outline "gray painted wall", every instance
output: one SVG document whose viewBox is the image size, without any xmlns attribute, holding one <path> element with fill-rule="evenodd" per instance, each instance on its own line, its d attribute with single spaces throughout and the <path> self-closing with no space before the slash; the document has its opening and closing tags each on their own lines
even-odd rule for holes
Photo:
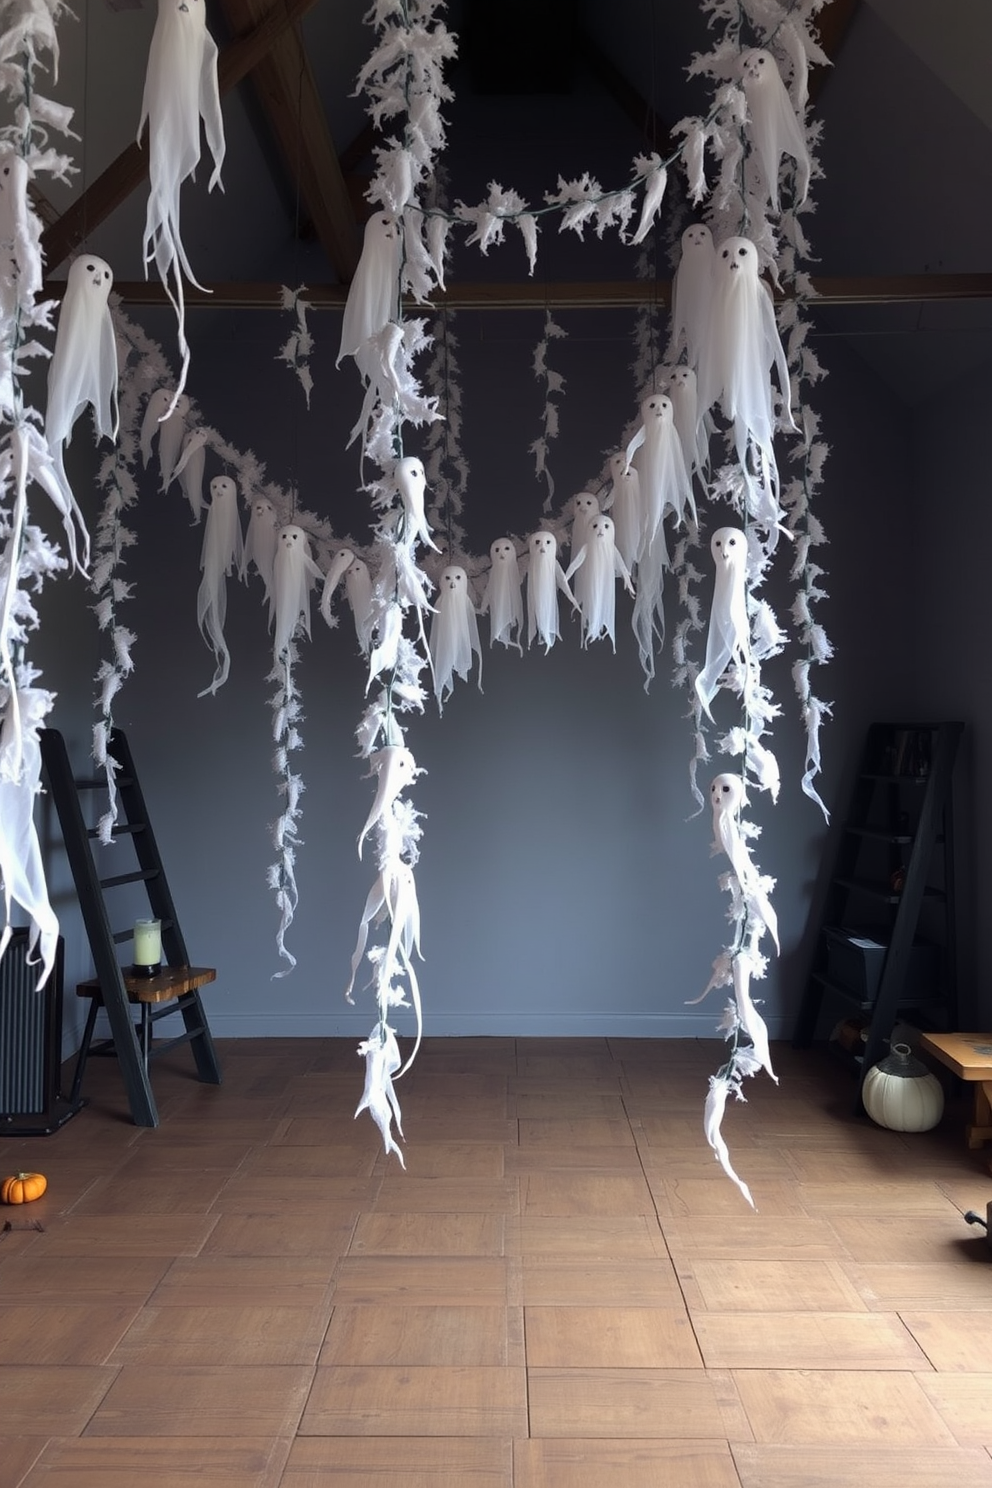
<svg viewBox="0 0 992 1488">
<path fill-rule="evenodd" d="M 712 1036 L 723 996 L 690 1008 L 727 933 L 708 812 L 693 819 L 687 776 L 690 735 L 665 655 L 650 693 L 645 692 L 623 601 L 616 658 L 602 642 L 582 652 L 574 624 L 550 656 L 489 651 L 486 622 L 483 690 L 460 684 L 440 719 L 433 704 L 409 732 L 423 775 L 413 797 L 427 818 L 418 881 L 424 926 L 422 984 L 428 1033 L 479 1034 Z M 196 698 L 213 670 L 195 623 L 200 538 L 178 494 L 160 495 L 148 477 L 132 524 L 140 537 L 127 562 L 136 593 L 126 619 L 138 633 L 135 674 L 117 698 L 117 721 L 128 731 L 193 959 L 219 970 L 207 1002 L 217 1036 L 365 1035 L 375 1018 L 368 992 L 351 1008 L 342 999 L 360 912 L 374 871 L 356 860 L 355 840 L 373 796 L 353 743 L 366 677 L 348 625 L 328 633 L 318 615 L 299 670 L 305 705 L 300 906 L 288 939 L 299 966 L 277 980 L 276 912 L 264 878 L 273 855 L 267 825 L 278 815 L 265 677 L 272 660 L 259 586 L 231 585 L 227 631 L 233 656 L 231 679 L 216 697 Z M 794 650 L 767 667 L 784 710 L 775 738 L 784 780 L 779 805 L 757 799 L 753 815 L 764 827 L 755 857 L 774 876 L 783 952 L 763 987 L 772 1034 L 789 1036 L 811 951 L 811 932 L 864 731 L 870 719 L 936 707 L 960 713 L 959 687 L 931 633 L 932 611 L 909 603 L 915 533 L 905 519 L 913 456 L 907 414 L 843 341 L 822 339 L 817 349 L 832 374 L 815 395 L 832 451 L 820 511 L 832 540 L 825 554 L 832 599 L 822 612 L 838 655 L 819 691 L 836 705 L 824 738 L 823 796 L 836 815 L 831 829 L 799 790 L 803 743 L 789 673 Z M 206 419 L 238 447 L 252 446 L 280 482 L 299 472 L 301 503 L 361 536 L 354 453 L 342 449 L 358 404 L 354 373 L 333 370 L 337 320 L 319 317 L 314 410 L 308 417 L 293 377 L 272 359 L 287 330 L 280 317 L 207 314 L 194 321 L 192 391 Z M 541 413 L 530 363 L 541 316 L 466 316 L 460 317 L 473 546 L 483 552 L 494 537 L 537 526 L 542 498 L 525 452 Z M 561 498 L 585 486 L 631 416 L 629 320 L 597 314 L 561 317 L 574 336 L 555 345 L 555 362 L 569 379 L 555 464 Z M 99 641 L 79 578 L 50 586 L 35 654 L 58 698 L 53 719 L 84 769 Z M 67 943 L 67 988 L 90 969 L 48 805 L 42 815 Z M 80 425 L 73 447 L 84 508 L 94 518 L 98 500 L 85 481 L 87 431 Z M 784 623 L 792 596 L 781 576 L 768 593 Z M 80 1013 L 68 995 L 66 1046 L 74 1044 Z M 169 320 L 149 315 L 147 325 L 168 349 Z M 398 1013 L 400 1034 L 412 1032 L 411 1014 Z"/>
</svg>

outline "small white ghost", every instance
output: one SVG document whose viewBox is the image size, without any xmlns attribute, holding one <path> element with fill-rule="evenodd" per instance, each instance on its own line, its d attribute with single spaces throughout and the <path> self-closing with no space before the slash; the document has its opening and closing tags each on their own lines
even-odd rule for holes
<svg viewBox="0 0 992 1488">
<path fill-rule="evenodd" d="M 357 554 L 345 571 L 344 578 L 346 596 L 353 615 L 357 638 L 363 654 L 369 655 L 373 626 L 373 586 L 368 564 Z"/>
<path fill-rule="evenodd" d="M 151 459 L 153 442 L 157 436 L 161 481 L 160 489 L 165 491 L 172 479 L 185 435 L 185 418 L 189 411 L 189 400 L 184 394 L 177 394 L 161 386 L 150 394 L 143 418 L 140 435 L 140 443 L 143 465 L 146 469 Z"/>
<path fill-rule="evenodd" d="M 497 640 L 508 648 L 512 646 L 523 653 L 519 638 L 523 630 L 523 606 L 521 574 L 515 544 L 508 538 L 494 540 L 490 548 L 491 566 L 480 607 L 480 613 L 489 613 L 491 647 Z"/>
<path fill-rule="evenodd" d="M 689 366 L 697 367 L 702 346 L 705 344 L 715 270 L 715 251 L 711 230 L 703 222 L 690 225 L 683 233 L 681 257 L 673 279 L 669 354 L 672 361 L 677 360 L 680 350 L 685 349 Z"/>
<path fill-rule="evenodd" d="M 528 540 L 527 567 L 526 576 L 527 582 L 528 646 L 532 645 L 536 636 L 543 643 L 546 653 L 560 636 L 558 593 L 563 593 L 576 610 L 578 606 L 557 556 L 557 540 L 552 532 L 543 530 L 532 534 Z"/>
<path fill-rule="evenodd" d="M 321 615 L 330 627 L 334 624 L 331 605 L 334 593 L 354 560 L 355 555 L 350 548 L 343 547 L 333 555 L 324 578 L 320 602 Z"/>
<path fill-rule="evenodd" d="M 572 520 L 569 539 L 569 561 L 573 561 L 585 543 L 590 524 L 600 511 L 599 501 L 595 493 L 583 492 L 572 497 Z"/>
<path fill-rule="evenodd" d="M 363 377 L 368 378 L 371 368 L 367 343 L 397 317 L 399 310 L 399 280 L 403 248 L 402 228 L 397 219 L 390 214 L 378 211 L 369 218 L 365 227 L 362 253 L 348 292 L 343 318 L 341 341 L 336 365 L 346 356 L 353 356 Z"/>
<path fill-rule="evenodd" d="M 615 651 L 615 594 L 617 577 L 622 579 L 629 594 L 635 595 L 629 571 L 616 547 L 614 522 L 610 516 L 600 513 L 590 522 L 584 545 L 572 561 L 565 575 L 566 581 L 575 576 L 574 594 L 582 616 L 583 627 L 582 646 L 587 646 L 589 642 L 607 635 Z"/>
<path fill-rule="evenodd" d="M 643 522 L 638 471 L 632 466 L 628 466 L 625 453 L 621 451 L 611 455 L 608 464 L 611 488 L 602 508 L 608 512 L 614 520 L 616 549 L 632 573 L 636 564 Z"/>
<path fill-rule="evenodd" d="M 758 165 L 763 198 L 775 214 L 779 212 L 779 173 L 783 156 L 790 156 L 796 163 L 795 204 L 805 201 L 808 190 L 811 166 L 809 153 L 802 130 L 773 54 L 763 49 L 754 49 L 744 53 L 741 59 L 741 78 L 749 115 L 749 131 Z"/>
<path fill-rule="evenodd" d="M 638 558 L 654 543 L 666 515 L 671 511 L 678 524 L 682 522 L 687 511 L 692 521 L 696 522 L 696 509 L 689 476 L 675 423 L 673 401 L 665 394 L 656 391 L 641 401 L 640 407 L 642 422 L 626 449 L 627 465 L 633 464 L 638 472 L 643 521 Z"/>
<path fill-rule="evenodd" d="M 721 1130 L 728 1095 L 735 1087 L 725 1075 L 710 1076 L 708 1093 L 704 1108 L 704 1132 L 706 1139 L 725 1174 L 735 1183 L 751 1207 L 755 1207 L 749 1187 L 738 1175 L 732 1165 L 728 1147 Z"/>
<path fill-rule="evenodd" d="M 88 405 L 92 407 L 98 438 L 116 439 L 119 422 L 117 402 L 118 367 L 116 341 L 108 300 L 114 277 L 108 263 L 92 254 L 82 254 L 70 265 L 48 377 L 48 397 L 45 424 L 46 440 L 60 467 L 62 447 L 70 441 L 73 424 Z"/>
<path fill-rule="evenodd" d="M 201 121 L 214 164 L 207 190 L 217 187 L 226 150 L 217 76 L 217 48 L 206 28 L 205 0 L 158 0 L 157 17 L 149 52 L 140 119 L 137 134 L 139 140 L 148 121 L 150 187 L 144 232 L 144 269 L 153 261 L 177 316 L 182 365 L 175 396 L 183 391 L 189 364 L 189 348 L 186 339 L 182 275 L 196 284 L 180 235 L 180 193 L 183 182 L 193 175 L 201 156 Z"/>
<path fill-rule="evenodd" d="M 672 402 L 675 425 L 678 433 L 686 467 L 691 480 L 693 473 L 703 474 L 709 465 L 709 440 L 710 424 L 707 416 L 701 415 L 699 411 L 697 377 L 693 368 L 681 364 L 667 369 L 667 393 Z"/>
<path fill-rule="evenodd" d="M 33 300 L 41 290 L 43 258 L 40 245 L 40 220 L 32 206 L 29 195 L 31 167 L 12 142 L 0 142 L 0 309 L 7 318 L 14 316 L 18 304 Z"/>
<path fill-rule="evenodd" d="M 207 430 L 197 429 L 188 434 L 183 444 L 181 453 L 172 473 L 172 479 L 177 480 L 190 506 L 195 525 L 200 524 L 203 508 L 203 482 L 206 460 Z"/>
<path fill-rule="evenodd" d="M 710 546 L 715 568 L 714 586 L 704 663 L 695 680 L 696 693 L 707 716 L 711 717 L 711 704 L 719 688 L 721 678 L 729 666 L 734 665 L 746 670 L 750 667 L 750 638 L 746 596 L 747 538 L 742 529 L 724 527 L 713 533 Z"/>
<path fill-rule="evenodd" d="M 414 953 L 422 958 L 420 948 L 420 913 L 413 871 L 409 864 L 396 857 L 388 857 L 366 899 L 351 963 L 351 974 L 345 993 L 346 1000 L 351 1001 L 357 971 L 366 948 L 370 925 L 379 924 L 388 913 L 391 926 L 390 940 L 385 959 L 390 962 L 397 951 L 406 965 Z"/>
<path fill-rule="evenodd" d="M 278 527 L 278 514 L 272 502 L 264 497 L 256 497 L 252 502 L 247 532 L 245 538 L 240 573 L 242 581 L 247 580 L 249 568 L 252 563 L 263 582 L 265 597 L 270 607 L 270 620 L 274 604 L 273 579 Z"/>
<path fill-rule="evenodd" d="M 11 938 L 10 912 L 14 901 L 29 919 L 28 959 L 34 965 L 36 952 L 40 953 L 41 971 L 37 985 L 38 991 L 46 984 L 55 963 L 59 932 L 59 922 L 50 902 L 43 857 L 34 817 L 35 805 L 42 788 L 39 731 L 52 704 L 53 694 L 28 686 L 19 686 L 12 701 L 9 692 L 0 733 L 0 878 L 3 888 L 5 923 L 0 939 L 1 958 Z"/>
<path fill-rule="evenodd" d="M 398 459 L 394 472 L 394 480 L 402 502 L 403 520 L 401 542 L 411 551 L 417 542 L 427 545 L 436 552 L 440 551 L 432 539 L 425 512 L 426 474 L 422 461 L 418 457 L 409 456 Z"/>
<path fill-rule="evenodd" d="M 224 625 L 226 617 L 226 578 L 234 571 L 240 573 L 243 555 L 243 542 L 238 509 L 236 484 L 230 476 L 213 477 L 210 485 L 211 499 L 205 525 L 200 564 L 203 575 L 198 593 L 197 618 L 201 632 L 214 653 L 216 662 L 215 674 L 211 685 L 199 694 L 215 693 L 229 675 L 230 655 L 224 636 Z"/>
<path fill-rule="evenodd" d="M 467 682 L 474 654 L 478 657 L 479 667 L 478 682 L 481 691 L 482 656 L 476 613 L 469 590 L 466 570 L 458 565 L 448 565 L 439 575 L 437 604 L 430 631 L 430 647 L 434 676 L 435 693 L 440 709 L 453 690 L 453 677 L 455 673 Z"/>
<path fill-rule="evenodd" d="M 369 775 L 377 777 L 377 787 L 373 805 L 358 838 L 358 855 L 361 860 L 364 843 L 368 834 L 387 814 L 391 814 L 393 805 L 403 790 L 413 783 L 419 771 L 412 753 L 402 745 L 386 745 L 369 756 Z"/>
<path fill-rule="evenodd" d="M 744 784 L 740 776 L 722 772 L 713 779 L 710 790 L 712 810 L 713 840 L 713 852 L 722 851 L 728 857 L 751 916 L 756 918 L 771 936 L 777 951 L 779 948 L 777 917 L 761 883 L 760 875 L 753 863 L 741 828 L 740 813 L 746 799 Z"/>
<path fill-rule="evenodd" d="M 776 325 L 771 294 L 760 276 L 757 248 L 747 237 L 729 237 L 719 246 L 711 316 L 698 370 L 698 405 L 701 416 L 719 402 L 725 417 L 732 422 L 736 454 L 749 491 L 749 507 L 756 520 L 772 528 L 782 519 L 778 499 L 778 473 L 772 441 L 777 421 L 776 396 L 770 374 L 775 368 L 784 425 L 795 430 L 790 409 L 791 393 L 788 365 Z"/>
<path fill-rule="evenodd" d="M 284 658 L 296 634 L 300 631 L 310 638 L 310 590 L 316 582 L 323 583 L 324 575 L 311 556 L 306 531 L 296 524 L 289 524 L 278 530 L 273 567 L 273 591 L 275 624 L 273 654 L 276 661 Z"/>
<path fill-rule="evenodd" d="M 400 1068 L 401 1060 L 394 1032 L 387 1024 L 380 1023 L 367 1041 L 359 1044 L 358 1053 L 365 1057 L 366 1067 L 364 1091 L 355 1112 L 355 1119 L 363 1110 L 368 1110 L 380 1131 L 386 1153 L 394 1152 L 405 1169 L 405 1164 L 401 1150 L 392 1135 L 392 1122 L 394 1118 L 399 1136 L 403 1137 L 400 1106 L 393 1086 L 393 1077 Z"/>
</svg>

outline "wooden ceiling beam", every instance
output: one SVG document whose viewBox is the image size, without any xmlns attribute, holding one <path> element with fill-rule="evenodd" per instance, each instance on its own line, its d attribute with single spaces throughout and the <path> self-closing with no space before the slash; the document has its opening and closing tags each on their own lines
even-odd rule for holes
<svg viewBox="0 0 992 1488">
<path fill-rule="evenodd" d="M 360 243 L 351 197 L 329 130 L 316 82 L 297 26 L 284 29 L 252 71 L 251 81 L 271 126 L 295 192 L 299 194 L 318 239 L 337 277 L 350 282 L 359 261 Z M 269 0 L 221 0 L 221 6 L 232 32 L 248 32 L 262 20 Z"/>
<path fill-rule="evenodd" d="M 41 242 L 42 252 L 49 272 L 63 262 L 84 240 L 87 234 L 103 222 L 148 177 L 148 150 L 134 141 L 123 151 L 61 216 L 43 232 Z M 278 38 L 316 4 L 318 0 L 275 0 L 268 7 L 263 18 L 249 31 L 231 42 L 221 50 L 218 61 L 218 85 L 222 96 L 233 89 L 265 56 Z"/>
<path fill-rule="evenodd" d="M 671 287 L 669 281 L 627 281 L 543 283 L 469 283 L 453 286 L 444 294 L 437 294 L 428 307 L 408 304 L 411 315 L 433 308 L 506 310 L 535 308 L 580 309 L 637 307 L 646 304 L 669 305 Z M 893 276 L 812 277 L 818 297 L 807 302 L 809 307 L 910 305 L 969 300 L 992 300 L 992 274 L 922 274 Z M 189 285 L 186 291 L 186 308 L 243 309 L 281 309 L 282 286 L 255 282 L 212 284 L 206 294 Z M 164 305 L 168 301 L 158 281 L 116 282 L 114 290 L 127 305 Z M 305 296 L 315 310 L 342 309 L 348 293 L 346 285 L 309 285 Z M 55 282 L 45 286 L 45 293 L 57 298 L 65 286 Z"/>
</svg>

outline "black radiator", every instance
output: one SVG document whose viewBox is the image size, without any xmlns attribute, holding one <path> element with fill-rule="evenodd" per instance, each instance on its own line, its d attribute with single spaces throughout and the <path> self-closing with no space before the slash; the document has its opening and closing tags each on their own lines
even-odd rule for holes
<svg viewBox="0 0 992 1488">
<path fill-rule="evenodd" d="M 61 1091 L 61 1063 L 64 942 L 59 938 L 55 964 L 45 987 L 38 991 L 39 964 L 28 964 L 28 930 L 16 929 L 0 961 L 0 1135 L 43 1135 L 54 1131 L 81 1107 L 64 1101 Z"/>
</svg>

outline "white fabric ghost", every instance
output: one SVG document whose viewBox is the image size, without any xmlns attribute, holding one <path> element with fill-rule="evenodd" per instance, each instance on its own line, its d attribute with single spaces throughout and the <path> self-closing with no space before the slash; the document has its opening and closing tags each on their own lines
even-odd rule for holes
<svg viewBox="0 0 992 1488">
<path fill-rule="evenodd" d="M 361 860 L 365 840 L 369 833 L 392 809 L 401 792 L 414 781 L 419 771 L 412 753 L 402 745 L 386 745 L 369 756 L 369 776 L 375 776 L 377 780 L 376 793 L 372 807 L 357 840 L 358 855 Z"/>
<path fill-rule="evenodd" d="M 346 1000 L 351 1001 L 357 971 L 366 948 L 370 926 L 379 923 L 388 914 L 391 926 L 390 941 L 387 947 L 386 961 L 391 960 L 391 952 L 398 952 L 405 967 L 415 952 L 420 957 L 420 913 L 413 871 L 409 864 L 398 858 L 388 858 L 367 897 L 351 962 L 351 974 L 345 993 Z"/>
<path fill-rule="evenodd" d="M 332 600 L 337 588 L 356 557 L 350 548 L 343 547 L 335 553 L 330 562 L 324 578 L 320 602 L 321 614 L 327 624 L 332 627 L 335 623 L 332 616 Z"/>
<path fill-rule="evenodd" d="M 205 525 L 200 564 L 203 575 L 198 593 L 197 618 L 201 632 L 214 653 L 216 661 L 215 675 L 210 686 L 199 694 L 215 693 L 229 675 L 230 655 L 224 636 L 226 613 L 226 578 L 233 572 L 240 573 L 243 556 L 243 545 L 235 481 L 226 475 L 212 478 L 210 485 L 211 498 Z"/>
<path fill-rule="evenodd" d="M 394 216 L 378 211 L 369 218 L 365 227 L 362 253 L 348 292 L 343 318 L 341 341 L 336 365 L 346 356 L 352 356 L 364 377 L 368 378 L 371 368 L 367 343 L 397 317 L 399 302 L 399 279 L 403 249 L 402 227 Z"/>
<path fill-rule="evenodd" d="M 346 596 L 352 612 L 358 641 L 363 653 L 367 655 L 370 649 L 373 626 L 373 591 L 371 575 L 368 566 L 362 558 L 356 555 L 345 572 L 344 579 Z"/>
<path fill-rule="evenodd" d="M 625 453 L 621 451 L 611 455 L 608 464 L 611 489 L 604 503 L 604 510 L 609 512 L 614 521 L 616 549 L 632 573 L 637 560 L 642 526 L 642 512 L 638 471 L 632 466 L 628 466 Z"/>
<path fill-rule="evenodd" d="M 659 525 L 653 540 L 640 553 L 637 564 L 637 585 L 632 617 L 632 625 L 638 644 L 640 661 L 648 686 L 655 673 L 654 646 L 663 644 L 665 636 L 664 591 L 664 576 L 669 564 L 663 525 Z"/>
<path fill-rule="evenodd" d="M 732 1166 L 728 1147 L 721 1130 L 728 1094 L 736 1090 L 735 1083 L 722 1074 L 710 1077 L 708 1093 L 704 1109 L 704 1134 L 724 1172 L 738 1187 L 749 1204 L 754 1208 L 754 1202 L 748 1185 L 741 1179 Z"/>
<path fill-rule="evenodd" d="M 172 480 L 185 436 L 185 419 L 189 411 L 189 399 L 183 394 L 176 393 L 161 386 L 150 395 L 143 418 L 140 435 L 140 446 L 144 468 L 148 467 L 151 459 L 153 443 L 157 436 L 161 484 L 160 489 L 165 492 Z"/>
<path fill-rule="evenodd" d="M 283 659 L 298 629 L 310 637 L 310 590 L 316 582 L 323 583 L 324 575 L 311 556 L 308 537 L 304 529 L 296 524 L 289 524 L 278 530 L 273 567 L 273 589 L 275 625 L 273 653 L 276 661 Z"/>
<path fill-rule="evenodd" d="M 439 575 L 437 604 L 430 631 L 430 652 L 433 666 L 435 693 L 440 709 L 453 690 L 453 678 L 455 674 L 467 681 L 472 665 L 473 654 L 478 655 L 479 669 L 478 681 L 481 690 L 482 655 L 475 609 L 469 591 L 466 570 L 458 565 L 448 565 Z"/>
<path fill-rule="evenodd" d="M 394 1152 L 405 1169 L 402 1152 L 392 1135 L 392 1119 L 396 1121 L 397 1132 L 403 1137 L 400 1106 L 393 1087 L 393 1077 L 400 1068 L 401 1060 L 394 1032 L 387 1024 L 380 1023 L 367 1041 L 359 1044 L 358 1053 L 365 1057 L 366 1067 L 364 1091 L 355 1112 L 355 1118 L 364 1110 L 368 1110 L 380 1131 L 386 1153 Z"/>
<path fill-rule="evenodd" d="M 558 595 L 559 591 L 567 597 L 574 608 L 578 607 L 557 556 L 557 539 L 551 531 L 542 530 L 531 535 L 528 542 L 526 578 L 527 583 L 528 646 L 532 645 L 536 636 L 543 643 L 547 652 L 560 637 Z"/>
<path fill-rule="evenodd" d="M 206 461 L 207 430 L 199 429 L 189 433 L 183 442 L 181 454 L 172 471 L 172 479 L 178 481 L 191 510 L 195 525 L 200 525 L 203 509 L 203 483 Z"/>
<path fill-rule="evenodd" d="M 798 120 L 774 56 L 764 49 L 754 49 L 744 53 L 741 59 L 741 80 L 748 107 L 750 136 L 759 170 L 763 197 L 775 214 L 779 212 L 779 173 L 783 156 L 790 156 L 796 163 L 795 204 L 801 204 L 807 197 L 811 168 L 809 152 Z"/>
<path fill-rule="evenodd" d="M 600 511 L 599 500 L 595 494 L 583 491 L 572 498 L 572 520 L 569 539 L 569 561 L 573 561 L 585 543 L 590 524 Z"/>
<path fill-rule="evenodd" d="M 709 465 L 709 418 L 700 414 L 698 402 L 698 388 L 695 370 L 689 366 L 679 365 L 668 369 L 666 381 L 668 395 L 672 402 L 675 426 L 678 433 L 685 463 L 690 480 L 694 472 L 702 475 Z"/>
<path fill-rule="evenodd" d="M 760 277 L 758 254 L 754 244 L 745 237 L 729 237 L 719 246 L 711 316 L 698 370 L 699 408 L 701 416 L 719 402 L 725 417 L 732 422 L 736 454 L 747 485 L 752 516 L 764 525 L 774 528 L 781 518 L 778 497 L 778 474 L 773 445 L 776 422 L 776 396 L 770 373 L 775 367 L 784 424 L 794 430 L 790 409 L 791 393 L 788 366 L 776 325 L 771 293 Z M 753 460 L 749 464 L 749 443 Z"/>
<path fill-rule="evenodd" d="M 480 607 L 480 613 L 488 613 L 490 624 L 490 646 L 498 641 L 508 648 L 512 646 L 522 653 L 520 639 L 523 629 L 523 611 L 522 582 L 515 544 L 508 538 L 494 540 L 490 548 L 491 566 Z"/>
<path fill-rule="evenodd" d="M 197 284 L 182 244 L 180 226 L 180 192 L 183 182 L 193 174 L 201 157 L 201 121 L 214 164 L 207 189 L 219 186 L 225 146 L 217 76 L 217 48 L 206 28 L 205 0 L 158 0 L 157 19 L 150 46 L 137 136 L 139 140 L 148 121 L 150 187 L 144 232 L 144 269 L 153 261 L 178 318 L 178 339 L 182 365 L 175 395 L 182 391 L 189 367 L 189 349 L 185 334 L 185 313 L 182 276 Z"/>
<path fill-rule="evenodd" d="M 426 474 L 422 461 L 413 455 L 398 459 L 394 472 L 394 480 L 401 499 L 403 512 L 402 541 L 409 550 L 418 542 L 427 545 L 436 552 L 440 551 L 432 539 L 425 512 Z"/>
<path fill-rule="evenodd" d="M 592 640 L 607 636 L 615 650 L 615 595 L 617 578 L 622 578 L 629 594 L 634 595 L 630 572 L 615 545 L 615 527 L 611 517 L 601 512 L 590 522 L 584 544 L 572 561 L 565 575 L 566 581 L 575 577 L 574 594 L 582 616 L 582 643 L 584 647 Z"/>
<path fill-rule="evenodd" d="M 270 607 L 270 619 L 274 605 L 273 577 L 278 528 L 278 514 L 272 502 L 264 497 L 256 497 L 252 502 L 240 569 L 240 575 L 243 582 L 247 579 L 249 567 L 252 563 L 263 582 L 265 597 Z"/>
<path fill-rule="evenodd" d="M 43 258 L 40 245 L 40 220 L 33 208 L 28 193 L 32 168 L 14 145 L 4 140 L 0 145 L 0 311 L 8 318 L 15 314 L 18 303 L 36 296 L 42 288 L 42 270 Z"/>
<path fill-rule="evenodd" d="M 711 783 L 711 796 L 714 851 L 722 851 L 728 857 L 751 916 L 756 918 L 768 932 L 779 950 L 777 918 L 761 882 L 761 876 L 752 861 L 741 829 L 740 812 L 746 801 L 744 784 L 740 776 L 722 772 Z"/>
<path fill-rule="evenodd" d="M 49 371 L 45 433 L 49 447 L 61 468 L 62 446 L 69 442 L 73 425 L 87 405 L 92 406 L 98 438 L 116 439 L 119 423 L 117 400 L 118 369 L 116 339 L 108 301 L 114 277 L 108 263 L 92 254 L 84 254 L 75 259 L 69 269 Z"/>
<path fill-rule="evenodd" d="M 45 985 L 55 962 L 59 931 L 58 920 L 49 900 L 41 849 L 34 819 L 35 802 L 41 791 L 41 758 L 39 731 L 51 706 L 53 694 L 26 685 L 17 689 L 16 706 L 11 706 L 10 692 L 0 731 L 0 877 L 3 887 L 5 921 L 0 940 L 1 958 L 11 938 L 10 912 L 13 901 L 29 916 L 29 959 L 33 965 L 36 951 L 41 957 L 38 991 Z"/>
<path fill-rule="evenodd" d="M 676 360 L 681 349 L 685 349 L 689 365 L 697 368 L 701 349 L 705 343 L 715 272 L 715 252 L 711 230 L 705 224 L 696 223 L 684 230 L 681 241 L 682 253 L 673 280 L 672 295 L 671 330 L 669 350 L 672 361 Z"/>
<path fill-rule="evenodd" d="M 674 419 L 674 409 L 671 399 L 665 394 L 656 391 L 641 401 L 640 407 L 642 422 L 626 449 L 627 463 L 637 468 L 643 518 L 639 557 L 653 544 L 665 517 L 670 511 L 678 523 L 683 522 L 687 510 L 692 521 L 696 522 L 696 509 L 689 476 Z"/>
<path fill-rule="evenodd" d="M 746 597 L 747 539 L 742 529 L 726 527 L 717 530 L 712 536 L 710 545 L 715 567 L 714 587 L 704 663 L 695 680 L 696 693 L 708 717 L 712 717 L 711 705 L 727 667 L 733 664 L 747 670 L 750 660 L 750 639 Z"/>
</svg>

